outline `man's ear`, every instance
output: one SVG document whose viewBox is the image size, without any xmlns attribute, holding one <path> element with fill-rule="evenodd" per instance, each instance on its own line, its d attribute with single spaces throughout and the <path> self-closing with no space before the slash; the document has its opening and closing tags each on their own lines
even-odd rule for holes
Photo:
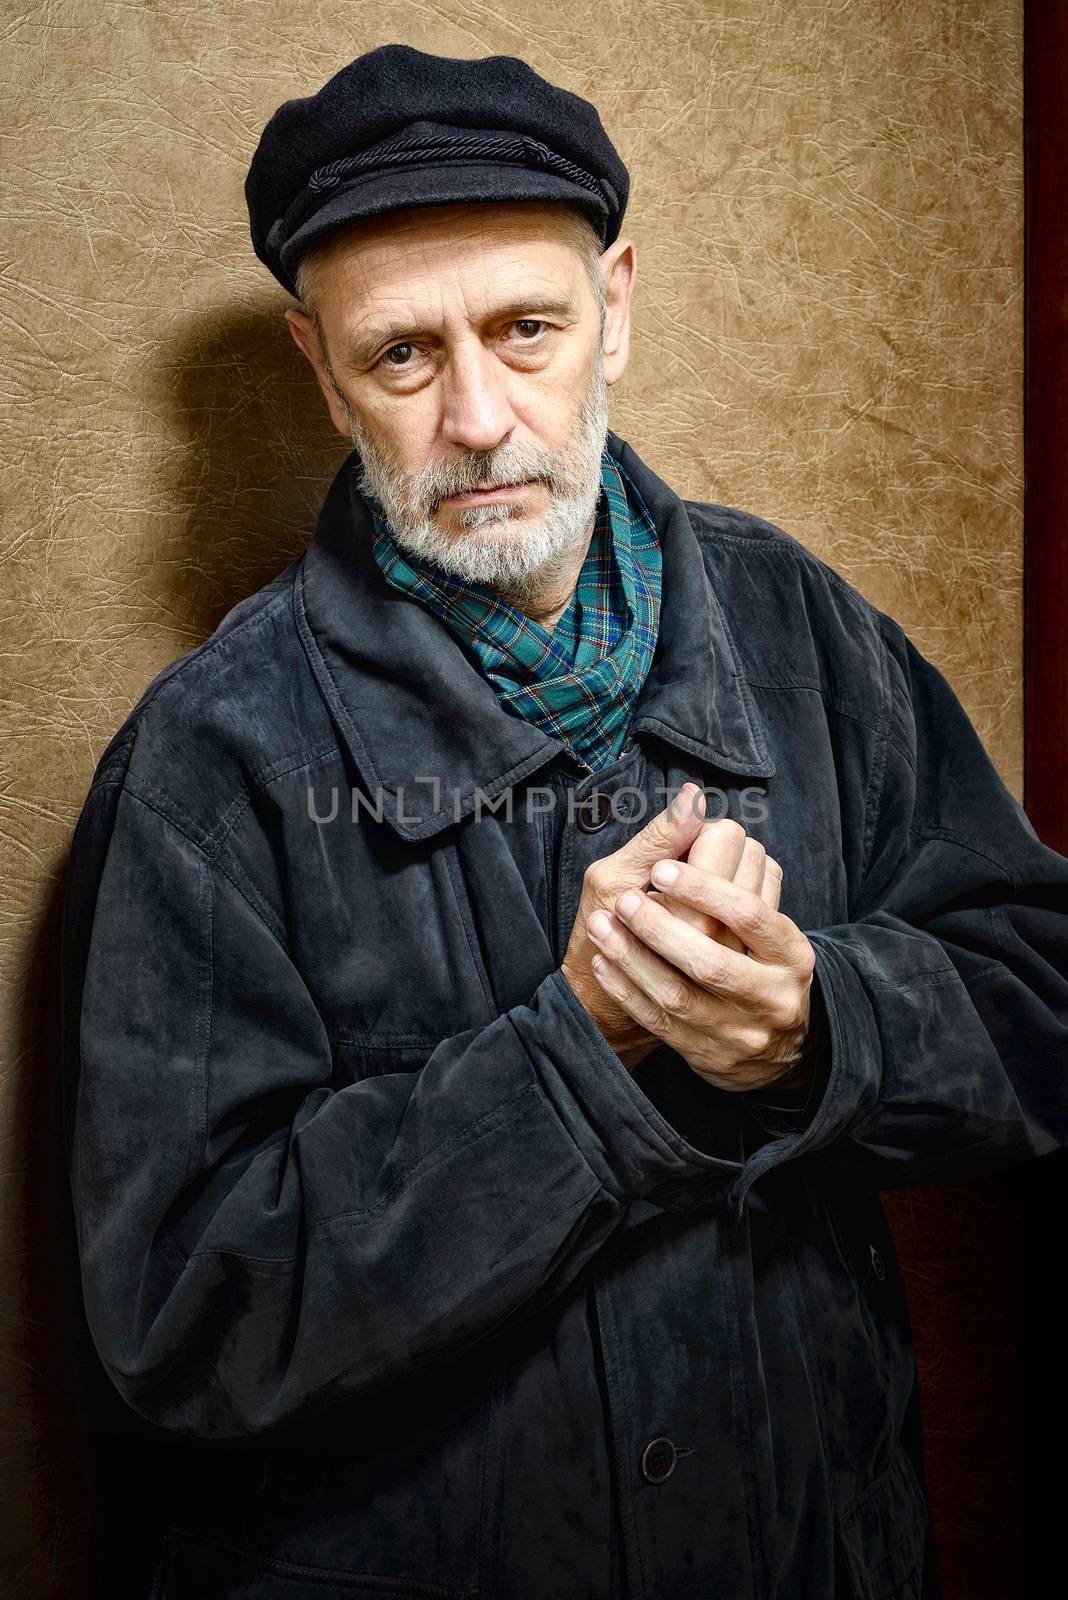
<svg viewBox="0 0 1068 1600">
<path fill-rule="evenodd" d="M 604 279 L 607 304 L 607 313 L 603 345 L 603 359 L 605 382 L 610 385 L 622 378 L 629 356 L 630 302 L 637 275 L 636 250 L 628 238 L 619 238 L 600 257 L 600 267 Z"/>
<path fill-rule="evenodd" d="M 306 313 L 293 309 L 288 309 L 285 314 L 293 338 L 312 366 L 325 398 L 334 425 L 343 436 L 351 441 L 351 430 L 342 400 L 335 387 L 323 357 L 314 325 Z"/>
</svg>

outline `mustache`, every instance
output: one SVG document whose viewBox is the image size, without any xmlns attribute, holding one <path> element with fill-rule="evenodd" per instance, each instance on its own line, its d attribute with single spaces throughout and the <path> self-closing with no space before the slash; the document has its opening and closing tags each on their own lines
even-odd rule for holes
<svg viewBox="0 0 1068 1600">
<path fill-rule="evenodd" d="M 486 473 L 475 479 L 458 483 L 457 488 L 427 488 L 422 494 L 417 487 L 415 494 L 417 502 L 421 502 L 427 512 L 436 511 L 442 500 L 450 496 L 467 493 L 472 490 L 489 487 L 507 487 L 545 483 L 553 494 L 558 492 L 557 480 L 553 474 L 522 472 L 508 473 L 497 471 Z"/>
<path fill-rule="evenodd" d="M 434 509 L 441 499 L 490 486 L 511 486 L 531 481 L 547 483 L 550 488 L 558 488 L 562 463 L 554 457 L 524 455 L 498 452 L 473 452 L 464 457 L 440 463 L 430 463 L 420 473 L 409 475 L 407 486 L 415 501 Z"/>
<path fill-rule="evenodd" d="M 425 513 L 434 513 L 443 499 L 490 486 L 508 486 L 529 483 L 544 483 L 552 493 L 560 494 L 565 488 L 567 480 L 566 466 L 556 455 L 548 454 L 518 456 L 515 452 L 471 452 L 461 458 L 429 464 L 417 472 L 395 466 L 368 437 L 353 428 L 353 441 L 362 456 L 372 461 L 380 474 L 390 481 L 394 489 Z"/>
</svg>

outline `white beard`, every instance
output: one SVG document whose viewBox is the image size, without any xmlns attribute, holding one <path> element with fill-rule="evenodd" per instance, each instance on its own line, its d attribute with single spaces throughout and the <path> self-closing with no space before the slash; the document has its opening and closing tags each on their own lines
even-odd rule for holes
<svg viewBox="0 0 1068 1600">
<path fill-rule="evenodd" d="M 601 460 L 608 424 L 608 392 L 604 379 L 602 351 L 598 346 L 594 374 L 582 404 L 574 442 L 561 453 L 508 444 L 493 452 L 469 452 L 458 460 L 430 464 L 416 475 L 392 466 L 345 404 L 353 441 L 360 458 L 357 482 L 362 493 L 380 502 L 397 546 L 465 582 L 483 584 L 516 600 L 538 593 L 571 567 L 588 546 L 601 487 Z M 432 516 L 440 498 L 494 482 L 539 479 L 549 488 L 549 503 L 541 516 L 519 519 L 529 503 L 525 498 L 457 509 L 454 515 L 464 534 L 452 536 L 439 528 Z"/>
</svg>

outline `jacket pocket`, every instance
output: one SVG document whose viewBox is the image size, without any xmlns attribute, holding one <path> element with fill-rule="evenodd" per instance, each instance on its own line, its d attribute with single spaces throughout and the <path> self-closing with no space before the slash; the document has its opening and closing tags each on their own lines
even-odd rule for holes
<svg viewBox="0 0 1068 1600">
<path fill-rule="evenodd" d="M 160 1562 L 158 1600 L 203 1600 L 238 1593 L 260 1600 L 322 1600 L 325 1594 L 349 1597 L 406 1595 L 411 1600 L 465 1600 L 477 1591 L 496 1374 L 484 1350 L 417 1372 L 360 1400 L 315 1409 L 264 1436 L 259 1446 L 221 1451 L 189 1447 L 170 1467 L 169 1563 Z"/>
<path fill-rule="evenodd" d="M 857 1600 L 922 1600 L 923 1568 L 929 1509 L 906 1448 L 899 1446 L 884 1471 L 850 1504 L 838 1512 L 838 1530 Z"/>
<path fill-rule="evenodd" d="M 818 1186 L 827 1228 L 846 1272 L 855 1282 L 872 1313 L 880 1321 L 887 1319 L 899 1325 L 907 1323 L 907 1306 L 904 1283 L 893 1238 L 878 1194 L 842 1188 L 823 1178 Z"/>
<path fill-rule="evenodd" d="M 171 1527 L 165 1535 L 166 1551 L 152 1591 L 152 1600 L 220 1600 L 224 1596 L 242 1596 L 249 1600 L 370 1600 L 476 1600 L 476 1590 L 468 1588 L 459 1589 L 436 1583 L 342 1570 L 310 1562 L 299 1562 L 257 1557 L 223 1541 L 195 1538 L 179 1527 Z"/>
</svg>

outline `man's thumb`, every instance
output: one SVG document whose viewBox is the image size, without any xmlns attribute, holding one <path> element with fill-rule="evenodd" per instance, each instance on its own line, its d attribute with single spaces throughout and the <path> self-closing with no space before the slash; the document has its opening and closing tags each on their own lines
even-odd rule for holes
<svg viewBox="0 0 1068 1600">
<path fill-rule="evenodd" d="M 680 790 L 673 803 L 655 816 L 614 854 L 614 859 L 628 874 L 637 869 L 649 869 L 656 860 L 667 856 L 678 857 L 688 849 L 703 825 L 706 809 L 704 793 L 697 784 L 688 781 Z"/>
</svg>

